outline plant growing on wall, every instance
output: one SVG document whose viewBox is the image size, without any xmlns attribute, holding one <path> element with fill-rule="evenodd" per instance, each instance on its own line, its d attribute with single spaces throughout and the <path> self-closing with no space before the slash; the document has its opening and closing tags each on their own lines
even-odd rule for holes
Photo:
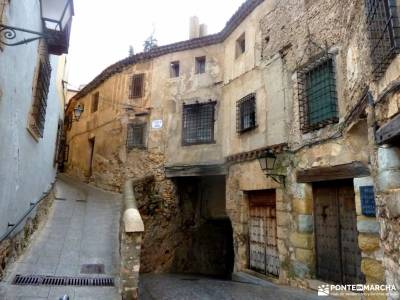
<svg viewBox="0 0 400 300">
<path fill-rule="evenodd" d="M 155 48 L 159 45 L 156 44 L 158 43 L 156 38 L 154 36 L 154 29 L 152 33 L 144 42 L 143 47 L 144 47 L 143 50 L 144 52 L 148 52 L 154 48 Z"/>
</svg>

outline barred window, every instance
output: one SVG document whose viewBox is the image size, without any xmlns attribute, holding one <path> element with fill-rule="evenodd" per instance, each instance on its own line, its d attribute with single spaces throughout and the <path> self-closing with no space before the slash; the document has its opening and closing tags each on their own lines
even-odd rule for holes
<svg viewBox="0 0 400 300">
<path fill-rule="evenodd" d="M 207 103 L 199 103 L 188 105 L 183 105 L 183 129 L 182 144 L 185 145 L 212 143 L 214 142 L 214 115 L 216 102 L 209 102 Z"/>
<path fill-rule="evenodd" d="M 240 133 L 250 130 L 256 127 L 256 94 L 252 93 L 243 98 L 237 102 L 237 108 L 236 106 L 237 111 L 236 122 L 237 120 L 236 126 L 237 132 Z"/>
<path fill-rule="evenodd" d="M 138 75 L 134 75 L 131 77 L 130 90 L 129 98 L 132 99 L 139 98 L 143 97 L 144 93 L 144 74 L 136 74 Z"/>
<path fill-rule="evenodd" d="M 128 150 L 132 150 L 134 148 L 145 148 L 145 135 L 146 125 L 147 124 L 144 123 L 140 124 L 128 124 L 127 137 L 127 148 Z"/>
<path fill-rule="evenodd" d="M 91 112 L 93 113 L 97 111 L 98 109 L 100 95 L 99 92 L 97 92 L 92 95 L 91 108 Z"/>
<path fill-rule="evenodd" d="M 367 22 L 371 47 L 371 56 L 373 68 L 373 74 L 376 80 L 380 78 L 383 75 L 391 61 L 398 52 L 399 54 L 400 44 L 400 30 L 399 19 L 396 7 L 396 0 L 365 0 L 365 7 L 367 19 Z"/>
<path fill-rule="evenodd" d="M 196 57 L 195 60 L 195 72 L 196 74 L 200 74 L 205 73 L 206 63 L 206 57 L 204 56 L 200 57 Z"/>
<path fill-rule="evenodd" d="M 170 63 L 170 76 L 171 78 L 175 78 L 180 76 L 180 65 L 179 61 L 175 61 Z"/>
<path fill-rule="evenodd" d="M 336 85 L 335 74 L 335 69 L 332 57 L 329 55 L 324 55 L 300 71 L 298 73 L 299 105 L 301 128 L 304 133 L 321 128 L 329 124 L 338 122 Z"/>
<path fill-rule="evenodd" d="M 51 75 L 51 67 L 48 53 L 45 45 L 41 44 L 41 52 L 38 69 L 38 73 L 35 87 L 34 92 L 34 96 L 33 103 L 29 125 L 30 130 L 38 137 L 42 138 L 44 132 L 46 113 L 47 103 L 47 99 L 49 90 Z"/>
</svg>

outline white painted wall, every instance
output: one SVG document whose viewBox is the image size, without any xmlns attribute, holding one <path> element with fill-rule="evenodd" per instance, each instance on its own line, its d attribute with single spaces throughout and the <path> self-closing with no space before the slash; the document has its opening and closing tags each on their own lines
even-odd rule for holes
<svg viewBox="0 0 400 300">
<path fill-rule="evenodd" d="M 12 47 L 5 46 L 0 53 L 0 137 L 1 141 L 0 150 L 0 237 L 6 232 L 8 222 L 15 223 L 25 214 L 30 207 L 30 202 L 36 202 L 49 187 L 55 178 L 56 172 L 53 163 L 59 115 L 62 110 L 56 84 L 58 57 L 51 55 L 52 74 L 50 88 L 48 97 L 44 137 L 37 142 L 27 130 L 28 118 L 32 103 L 32 89 L 34 73 L 38 56 L 38 41 L 29 44 Z M 5 9 L 5 17 L 2 22 L 8 25 L 41 31 L 40 5 L 38 0 L 20 0 L 11 2 Z"/>
</svg>

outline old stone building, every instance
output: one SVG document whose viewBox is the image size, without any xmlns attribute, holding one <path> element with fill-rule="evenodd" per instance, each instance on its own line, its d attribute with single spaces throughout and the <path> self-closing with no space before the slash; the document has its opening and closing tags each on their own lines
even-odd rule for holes
<svg viewBox="0 0 400 300">
<path fill-rule="evenodd" d="M 244 271 L 264 275 L 271 280 L 312 289 L 322 282 L 347 283 L 389 283 L 399 288 L 398 201 L 400 153 L 396 145 L 398 130 L 399 30 L 398 17 L 400 4 L 393 0 L 358 1 L 275 1 L 247 0 L 219 33 L 208 36 L 195 18 L 191 20 L 191 39 L 157 48 L 124 59 L 109 67 L 72 98 L 67 108 L 65 166 L 67 172 L 104 188 L 119 191 L 124 180 L 154 174 L 156 181 L 140 189 L 140 207 L 146 226 L 142 271 L 179 271 L 216 274 Z M 78 122 L 72 114 L 76 108 L 84 109 Z"/>
</svg>

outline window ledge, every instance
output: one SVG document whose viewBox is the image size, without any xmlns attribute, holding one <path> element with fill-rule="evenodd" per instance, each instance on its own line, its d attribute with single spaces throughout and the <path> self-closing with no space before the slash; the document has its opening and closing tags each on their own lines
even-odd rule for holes
<svg viewBox="0 0 400 300">
<path fill-rule="evenodd" d="M 259 127 L 257 123 L 256 125 L 245 129 L 241 130 L 236 133 L 240 136 L 241 136 L 245 134 L 250 133 L 254 130 L 255 130 Z"/>
<path fill-rule="evenodd" d="M 202 142 L 188 143 L 182 142 L 182 146 L 185 147 L 189 146 L 204 145 L 209 145 L 216 144 L 216 143 L 215 139 L 214 141 L 206 142 Z"/>
<path fill-rule="evenodd" d="M 41 138 L 28 126 L 29 127 L 26 127 L 27 130 L 33 139 L 34 139 L 38 144 Z"/>
</svg>

